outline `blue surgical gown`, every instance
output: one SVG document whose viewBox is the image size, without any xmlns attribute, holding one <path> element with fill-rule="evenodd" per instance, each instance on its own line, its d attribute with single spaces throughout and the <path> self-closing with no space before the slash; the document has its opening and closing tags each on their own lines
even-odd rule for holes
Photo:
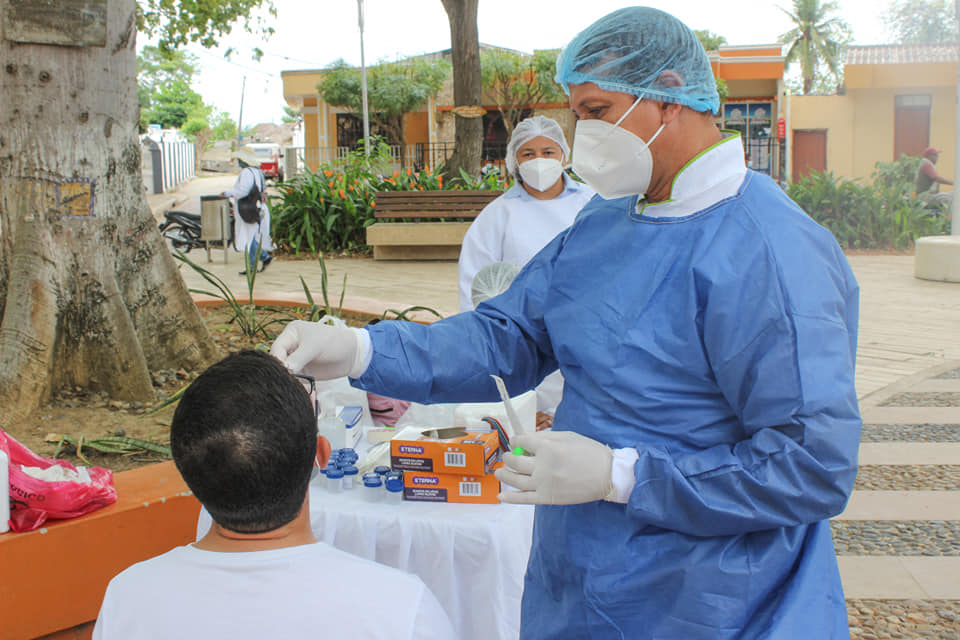
<svg viewBox="0 0 960 640">
<path fill-rule="evenodd" d="M 843 510 L 853 485 L 861 424 L 854 385 L 859 286 L 832 235 L 810 219 L 767 177 L 749 171 L 734 195 L 682 218 L 652 218 L 636 213 L 636 198 L 592 199 L 570 228 L 549 244 L 525 267 L 507 292 L 467 312 L 427 326 L 394 321 L 369 327 L 374 357 L 357 384 L 385 395 L 423 402 L 495 400 L 490 373 L 504 377 L 512 394 L 530 389 L 558 365 L 567 381 L 553 429 L 572 430 L 616 448 L 636 448 L 635 485 L 627 505 L 602 501 L 570 506 L 537 506 L 522 606 L 521 638 L 734 639 L 827 639 L 848 637 L 845 604 L 828 519 Z"/>
</svg>

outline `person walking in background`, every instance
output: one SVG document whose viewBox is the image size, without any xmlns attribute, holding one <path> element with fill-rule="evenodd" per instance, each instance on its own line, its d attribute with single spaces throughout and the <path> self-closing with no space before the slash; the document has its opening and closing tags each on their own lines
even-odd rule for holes
<svg viewBox="0 0 960 640">
<path fill-rule="evenodd" d="M 951 207 L 952 193 L 939 193 L 940 185 L 953 186 L 954 182 L 939 175 L 934 164 L 938 161 L 940 151 L 931 146 L 926 148 L 922 154 L 922 161 L 918 168 L 915 188 L 917 196 L 929 205 L 947 208 Z"/>
<path fill-rule="evenodd" d="M 234 250 L 246 252 L 248 262 L 255 270 L 259 260 L 261 272 L 271 263 L 272 257 L 269 252 L 274 248 L 270 233 L 270 212 L 267 203 L 265 178 L 259 167 L 257 158 L 240 150 L 236 155 L 241 169 L 232 188 L 220 194 L 235 200 L 234 213 Z M 246 267 L 240 274 L 246 275 Z"/>
</svg>

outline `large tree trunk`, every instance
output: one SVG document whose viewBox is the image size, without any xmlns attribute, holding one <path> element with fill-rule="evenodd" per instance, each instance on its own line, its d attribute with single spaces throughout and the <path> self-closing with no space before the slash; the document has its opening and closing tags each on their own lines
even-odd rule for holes
<svg viewBox="0 0 960 640">
<path fill-rule="evenodd" d="M 135 55 L 135 0 L 98 0 L 31 3 L 25 0 L 0 0 L 0 78 L 0 113 L 5 118 L 0 133 L 0 408 L 0 426 L 8 425 L 36 408 L 59 386 L 72 385 L 105 392 L 118 399 L 154 401 L 150 369 L 197 368 L 213 360 L 216 350 L 163 242 L 145 200 L 141 176 Z"/>
<path fill-rule="evenodd" d="M 456 107 L 482 106 L 482 86 L 477 18 L 478 0 L 441 0 L 447 13 L 451 31 L 454 101 Z M 483 132 L 482 117 L 466 117 L 456 114 L 455 119 L 455 151 L 445 166 L 444 172 L 448 178 L 459 178 L 461 168 L 475 178 L 480 172 Z"/>
</svg>

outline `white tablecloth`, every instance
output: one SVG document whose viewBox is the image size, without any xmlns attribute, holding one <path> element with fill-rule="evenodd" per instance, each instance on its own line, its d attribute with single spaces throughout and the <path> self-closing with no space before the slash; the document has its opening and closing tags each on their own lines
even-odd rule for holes
<svg viewBox="0 0 960 640">
<path fill-rule="evenodd" d="M 524 505 L 452 504 L 403 501 L 399 504 L 369 503 L 363 499 L 363 487 L 337 495 L 311 485 L 310 500 L 311 524 L 317 538 L 347 552 L 418 575 L 436 596 L 449 615 L 459 638 L 466 640 L 514 640 L 518 637 L 523 580 L 531 543 L 534 507 Z M 205 534 L 210 525 L 209 515 L 203 510 L 198 521 L 198 538 Z"/>
</svg>

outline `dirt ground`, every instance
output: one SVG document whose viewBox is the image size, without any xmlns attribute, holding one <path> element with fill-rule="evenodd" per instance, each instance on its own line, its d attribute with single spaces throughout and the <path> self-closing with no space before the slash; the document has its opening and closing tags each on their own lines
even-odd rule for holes
<svg viewBox="0 0 960 640">
<path fill-rule="evenodd" d="M 78 388 L 58 390 L 50 402 L 8 429 L 9 434 L 39 455 L 53 457 L 62 435 L 87 439 L 103 436 L 118 435 L 169 446 L 169 428 L 176 403 L 155 412 L 151 410 L 185 386 L 201 372 L 181 370 L 177 371 L 160 371 L 152 373 L 157 402 L 149 405 L 114 400 L 103 395 Z M 247 338 L 229 321 L 229 312 L 223 307 L 202 307 L 201 312 L 223 357 L 234 351 L 256 347 L 261 344 L 269 346 L 270 340 Z M 91 466 L 98 466 L 121 471 L 169 459 L 161 455 L 147 452 L 131 454 L 102 453 L 83 446 L 82 453 Z M 59 457 L 78 465 L 89 464 L 76 455 L 76 447 L 67 443 Z M 351 326 L 362 326 L 371 319 L 367 317 L 344 317 Z M 276 324 L 273 329 L 278 332 Z"/>
</svg>

